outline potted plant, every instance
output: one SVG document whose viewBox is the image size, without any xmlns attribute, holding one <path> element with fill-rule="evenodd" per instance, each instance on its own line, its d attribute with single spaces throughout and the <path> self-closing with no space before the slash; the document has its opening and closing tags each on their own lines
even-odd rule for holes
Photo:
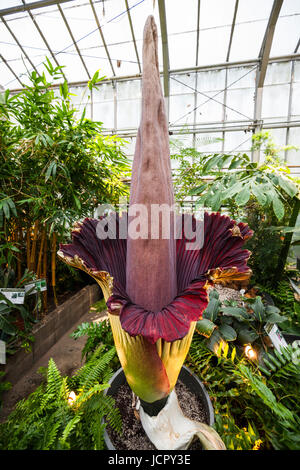
<svg viewBox="0 0 300 470">
<path fill-rule="evenodd" d="M 225 449 L 224 444 L 213 428 L 203 423 L 191 420 L 183 415 L 174 389 L 191 343 L 196 324 L 208 303 L 207 286 L 216 283 L 227 285 L 233 282 L 247 280 L 252 272 L 246 264 L 250 254 L 242 246 L 253 235 L 247 224 L 239 223 L 217 213 L 205 213 L 203 221 L 196 220 L 192 215 L 176 214 L 171 173 L 168 128 L 159 74 L 157 44 L 157 31 L 154 19 L 151 15 L 147 20 L 144 28 L 142 114 L 134 157 L 128 214 L 116 214 L 98 219 L 86 219 L 76 225 L 72 233 L 72 244 L 61 245 L 58 255 L 64 262 L 85 271 L 97 280 L 102 289 L 109 311 L 109 318 L 118 355 L 129 386 L 138 398 L 139 414 L 143 428 L 155 447 L 159 449 L 186 449 L 196 434 L 205 449 Z M 157 208 L 167 208 L 167 217 L 157 218 L 153 224 L 152 213 Z M 168 421 L 168 426 L 163 428 L 161 423 Z M 190 230 L 186 232 L 185 222 Z"/>
</svg>

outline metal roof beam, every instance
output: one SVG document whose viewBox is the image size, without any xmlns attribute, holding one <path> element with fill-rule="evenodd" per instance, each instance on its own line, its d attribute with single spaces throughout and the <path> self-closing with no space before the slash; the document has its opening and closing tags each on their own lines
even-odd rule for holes
<svg viewBox="0 0 300 470">
<path fill-rule="evenodd" d="M 165 4 L 164 0 L 158 0 L 159 12 L 160 23 L 161 35 L 162 44 L 163 60 L 163 66 L 164 88 L 164 94 L 167 99 L 169 96 L 169 58 L 168 41 L 167 28 L 166 15 Z"/>
<path fill-rule="evenodd" d="M 240 66 L 255 66 L 258 62 L 257 58 L 256 60 L 240 61 L 218 64 L 210 66 L 203 66 L 193 67 L 181 69 L 174 69 L 170 70 L 170 75 L 177 74 L 183 74 L 193 72 L 201 71 L 218 70 L 226 67 L 228 68 Z M 103 79 L 99 84 L 105 83 L 113 81 L 124 81 L 128 80 L 141 79 L 142 75 L 140 74 L 133 75 L 119 76 L 110 77 Z M 269 59 L 269 63 L 278 63 L 285 62 L 293 60 L 300 60 L 300 54 L 292 54 L 288 55 L 275 57 Z M 87 80 L 83 81 L 77 81 L 69 82 L 69 86 L 86 86 L 88 82 Z M 53 89 L 59 87 L 59 85 L 52 85 Z M 21 91 L 17 88 L 12 90 L 14 92 Z M 159 73 L 163 76 L 163 71 Z"/>
<path fill-rule="evenodd" d="M 47 41 L 44 35 L 35 19 L 34 15 L 32 14 L 31 10 L 28 10 L 28 13 L 35 26 L 43 41 L 47 48 L 50 53 L 51 56 L 58 67 L 61 67 L 56 58 L 56 57 Z M 63 71 L 62 69 L 61 72 L 66 81 L 67 80 Z M 25 6 L 26 4 L 24 0 L 23 0 L 22 1 Z"/>
<path fill-rule="evenodd" d="M 239 0 L 236 0 L 234 11 L 233 19 L 231 27 L 231 31 L 230 36 L 228 48 L 226 59 L 226 62 L 230 61 L 229 60 L 231 49 L 232 41 L 235 27 L 236 21 L 237 12 L 238 10 Z"/>
<path fill-rule="evenodd" d="M 79 48 L 73 35 L 72 31 L 64 13 L 62 8 L 58 3 L 58 8 L 63 19 L 65 25 L 69 33 L 73 43 L 80 58 L 84 68 L 86 72 L 89 79 L 91 78 L 91 77 L 85 62 L 83 58 Z"/>
<path fill-rule="evenodd" d="M 19 13 L 20 12 L 30 11 L 31 10 L 49 6 L 54 5 L 60 3 L 64 3 L 69 2 L 74 0 L 42 0 L 32 3 L 24 3 L 23 1 L 23 5 L 20 5 L 8 8 L 2 9 L 0 11 L 0 16 L 2 16 Z"/>
<path fill-rule="evenodd" d="M 90 2 L 91 7 L 93 11 L 94 17 L 99 31 L 103 45 L 105 49 L 107 57 L 109 61 L 110 65 L 113 75 L 114 76 L 116 75 L 115 72 L 112 62 L 107 46 L 102 30 L 99 19 L 97 14 L 93 3 L 92 0 L 89 0 Z"/>
<path fill-rule="evenodd" d="M 20 79 L 14 71 L 10 66 L 4 57 L 0 54 L 0 58 L 6 66 L 15 77 L 18 82 L 19 82 L 22 87 L 23 87 L 23 84 Z"/>
<path fill-rule="evenodd" d="M 199 46 L 200 28 L 200 14 L 201 0 L 198 0 L 197 17 L 197 31 L 196 48 L 196 66 L 198 66 L 198 60 Z"/>
<path fill-rule="evenodd" d="M 128 15 L 128 18 L 130 26 L 133 42 L 137 59 L 139 70 L 140 74 L 142 72 L 141 65 L 138 53 L 135 36 L 132 22 L 131 15 L 128 3 L 128 0 L 125 0 L 126 7 Z"/>
<path fill-rule="evenodd" d="M 276 24 L 278 19 L 283 2 L 283 0 L 274 0 L 273 6 L 270 15 L 266 31 L 264 37 L 259 55 L 260 66 L 259 67 L 258 80 L 257 85 L 259 89 L 263 86 L 269 58 Z"/>
<path fill-rule="evenodd" d="M 263 87 L 267 69 L 269 61 L 270 53 L 276 25 L 280 12 L 284 0 L 274 0 L 265 34 L 263 40 L 259 55 L 259 60 L 258 64 L 255 88 L 255 95 L 254 118 L 256 125 L 254 129 L 254 133 L 260 131 L 262 127 L 261 117 L 262 107 Z M 260 150 L 256 150 L 252 152 L 252 157 L 253 161 L 258 162 L 260 157 Z"/>
<path fill-rule="evenodd" d="M 11 35 L 22 52 L 30 64 L 31 66 L 37 73 L 39 76 L 39 73 L 36 68 L 35 66 L 18 40 L 14 33 L 9 26 L 6 21 L 2 16 L 1 19 L 4 24 Z"/>
</svg>

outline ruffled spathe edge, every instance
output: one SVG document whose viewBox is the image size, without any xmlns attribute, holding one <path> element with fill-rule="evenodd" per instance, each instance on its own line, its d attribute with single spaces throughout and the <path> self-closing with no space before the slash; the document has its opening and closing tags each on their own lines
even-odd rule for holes
<svg viewBox="0 0 300 470">
<path fill-rule="evenodd" d="M 147 310 L 140 306 L 133 304 L 129 298 L 116 295 L 113 295 L 108 299 L 107 304 L 110 313 L 119 315 L 121 324 L 123 329 L 132 336 L 141 335 L 154 344 L 160 337 L 169 343 L 183 338 L 188 332 L 192 321 L 197 321 L 208 304 L 208 298 L 206 289 L 204 287 L 206 281 L 202 280 L 194 282 L 179 295 L 169 304 L 158 312 L 154 312 Z"/>
<path fill-rule="evenodd" d="M 226 286 L 232 285 L 236 282 L 248 280 L 251 275 L 251 270 L 247 265 L 247 261 L 251 253 L 242 247 L 246 240 L 251 237 L 253 233 L 245 223 L 238 223 L 226 216 L 215 213 L 210 214 L 204 213 L 204 243 L 200 250 L 187 251 L 185 245 L 191 241 L 184 238 L 178 239 L 176 243 L 178 294 L 171 303 L 163 308 L 158 312 L 152 312 L 132 303 L 126 292 L 126 239 L 113 239 L 99 240 L 96 234 L 97 220 L 87 218 L 72 231 L 72 244 L 60 245 L 58 256 L 66 263 L 83 270 L 96 279 L 103 291 L 110 313 L 120 316 L 122 328 L 132 336 L 142 335 L 150 341 L 154 343 L 160 338 L 170 342 L 183 338 L 188 332 L 191 322 L 199 320 L 208 303 L 206 287 L 217 283 Z"/>
</svg>

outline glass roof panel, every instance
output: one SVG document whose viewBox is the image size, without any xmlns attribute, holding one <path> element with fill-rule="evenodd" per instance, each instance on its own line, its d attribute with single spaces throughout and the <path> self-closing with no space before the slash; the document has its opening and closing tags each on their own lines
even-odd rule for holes
<svg viewBox="0 0 300 470">
<path fill-rule="evenodd" d="M 27 75 L 27 70 L 31 70 L 31 66 L 24 56 L 21 50 L 8 30 L 3 22 L 0 22 L 0 52 L 10 66 L 23 83 L 28 83 Z M 8 67 L 6 66 L 4 67 L 8 70 L 10 79 L 6 81 L 5 76 L 1 76 L 2 85 L 7 86 L 10 88 L 16 88 L 20 87 L 20 84 L 14 75 L 10 73 Z"/>
<path fill-rule="evenodd" d="M 201 0 L 200 13 L 200 29 L 220 27 L 226 25 L 231 25 L 233 18 L 235 4 L 235 0 L 228 0 L 224 1 L 214 0 Z"/>
<path fill-rule="evenodd" d="M 185 32 L 194 31 L 197 29 L 197 22 L 198 0 L 189 0 L 188 5 L 189 10 L 187 15 L 187 4 L 179 0 L 166 0 L 165 3 L 167 23 L 167 31 L 169 36 L 175 33 L 181 33 Z"/>
<path fill-rule="evenodd" d="M 199 44 L 198 61 L 198 65 L 211 65 L 217 63 L 222 63 L 226 61 L 226 58 L 231 28 L 230 26 L 225 26 L 216 28 L 200 30 Z"/>
<path fill-rule="evenodd" d="M 58 9 L 51 6 L 33 10 L 32 12 L 40 29 L 47 41 L 59 64 L 60 65 L 65 66 L 64 73 L 69 81 L 78 81 L 85 80 L 88 78 L 85 70 L 73 44 L 72 39 L 69 33 L 61 15 Z M 54 62 L 49 51 L 47 54 L 52 63 Z"/>
<path fill-rule="evenodd" d="M 200 0 L 200 22 L 198 58 L 196 58 L 197 38 L 198 0 L 189 0 L 185 3 L 180 0 L 165 0 L 170 70 L 190 68 L 196 65 L 197 60 L 199 66 L 212 65 L 226 61 L 236 0 Z M 93 0 L 116 76 L 134 75 L 139 73 L 138 61 L 135 50 L 125 0 Z M 113 72 L 95 20 L 92 8 L 89 0 L 73 0 L 60 4 L 90 75 L 99 69 L 101 74 L 112 78 Z M 274 0 L 239 0 L 229 61 L 250 60 L 258 57 Z M 53 5 L 32 10 L 32 14 L 60 64 L 66 66 L 65 73 L 70 83 L 88 80 L 87 73 L 57 6 Z M 54 62 L 51 55 L 27 11 L 6 15 L 5 19 L 32 62 L 39 71 L 46 55 Z M 270 57 L 293 53 L 299 39 L 300 25 L 300 0 L 284 0 L 276 28 Z M 140 62 L 142 62 L 142 40 L 145 21 L 148 15 L 154 15 L 158 29 L 159 41 L 159 58 L 160 70 L 163 71 L 163 59 L 158 0 L 128 0 Z M 26 70 L 22 58 L 23 54 L 3 24 L 1 27 L 0 52 L 14 69 L 16 74 L 23 74 Z M 22 0 L 0 0 L 0 9 L 22 5 Z M 18 81 L 7 70 L 12 86 L 19 87 Z M 26 0 L 27 4 L 39 0 Z M 26 62 L 29 71 L 33 67 Z"/>
<path fill-rule="evenodd" d="M 22 5 L 22 0 L 0 0 L 0 9 L 9 8 L 17 6 Z"/>
<path fill-rule="evenodd" d="M 45 56 L 51 56 L 32 20 L 27 12 L 23 12 L 17 19 L 10 16 L 6 17 L 6 21 L 8 26 L 19 42 L 28 56 L 39 72 L 45 71 L 41 63 L 45 60 Z M 18 56 L 22 63 L 22 56 L 24 60 L 24 55 L 19 46 L 16 46 L 12 60 L 18 58 Z M 8 29 L 5 27 L 7 37 L 10 36 L 10 42 L 16 44 Z M 33 69 L 32 65 L 28 62 L 27 70 L 31 72 Z M 14 87 L 18 80 L 15 80 L 16 83 L 11 83 L 10 86 Z M 1 32 L 1 38 L 5 37 Z M 26 76 L 28 71 L 24 70 Z"/>
<path fill-rule="evenodd" d="M 209 65 L 215 63 L 225 62 L 229 43 L 231 27 L 234 12 L 235 0 L 228 0 L 225 2 L 221 2 L 217 0 L 205 0 L 201 2 L 200 13 L 200 29 L 199 42 L 198 65 Z"/>
<path fill-rule="evenodd" d="M 170 69 L 174 70 L 182 68 L 186 68 L 195 65 L 196 61 L 196 42 L 197 36 L 196 32 L 187 32 L 185 33 L 169 35 L 169 53 Z"/>
<path fill-rule="evenodd" d="M 7 88 L 7 84 L 9 83 L 13 83 L 15 79 L 14 75 L 11 72 L 4 62 L 0 62 L 0 78 L 1 76 L 0 82 L 0 86 L 4 88 Z M 14 88 L 15 88 L 19 85 L 21 85 L 16 80 L 15 84 Z"/>
<path fill-rule="evenodd" d="M 295 14 L 287 16 L 280 16 L 276 25 L 271 51 L 271 57 L 290 54 L 294 52 L 298 40 L 300 36 L 300 13 Z M 300 9 L 300 2 L 298 2 L 299 7 Z"/>
<path fill-rule="evenodd" d="M 247 0 L 239 0 L 235 27 L 232 42 L 230 57 L 230 61 L 234 61 L 252 59 L 258 57 L 272 7 L 273 3 L 273 0 L 253 0 L 250 2 Z"/>
<path fill-rule="evenodd" d="M 163 70 L 162 48 L 161 43 L 161 35 L 159 15 L 157 5 L 154 7 L 153 0 L 128 0 L 129 7 L 133 25 L 136 41 L 140 61 L 142 64 L 142 46 L 143 32 L 146 19 L 149 15 L 153 15 L 157 26 L 158 34 L 158 54 L 159 64 L 160 70 Z"/>
</svg>

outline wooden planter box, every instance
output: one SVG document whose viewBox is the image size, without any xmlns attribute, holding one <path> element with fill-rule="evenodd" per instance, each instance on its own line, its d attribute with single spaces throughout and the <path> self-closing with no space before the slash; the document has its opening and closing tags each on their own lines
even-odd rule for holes
<svg viewBox="0 0 300 470">
<path fill-rule="evenodd" d="M 4 365 L 0 365 L 0 370 L 6 372 L 3 380 L 11 382 L 14 385 L 21 377 L 25 375 L 36 362 L 74 325 L 75 326 L 80 319 L 88 310 L 91 305 L 101 298 L 101 290 L 97 284 L 93 284 L 85 287 L 71 297 L 46 316 L 44 322 L 38 324 L 34 327 L 33 334 L 35 340 L 32 344 L 32 348 L 31 352 L 27 352 L 23 349 L 21 349 L 11 356 L 7 356 L 7 363 Z"/>
</svg>

